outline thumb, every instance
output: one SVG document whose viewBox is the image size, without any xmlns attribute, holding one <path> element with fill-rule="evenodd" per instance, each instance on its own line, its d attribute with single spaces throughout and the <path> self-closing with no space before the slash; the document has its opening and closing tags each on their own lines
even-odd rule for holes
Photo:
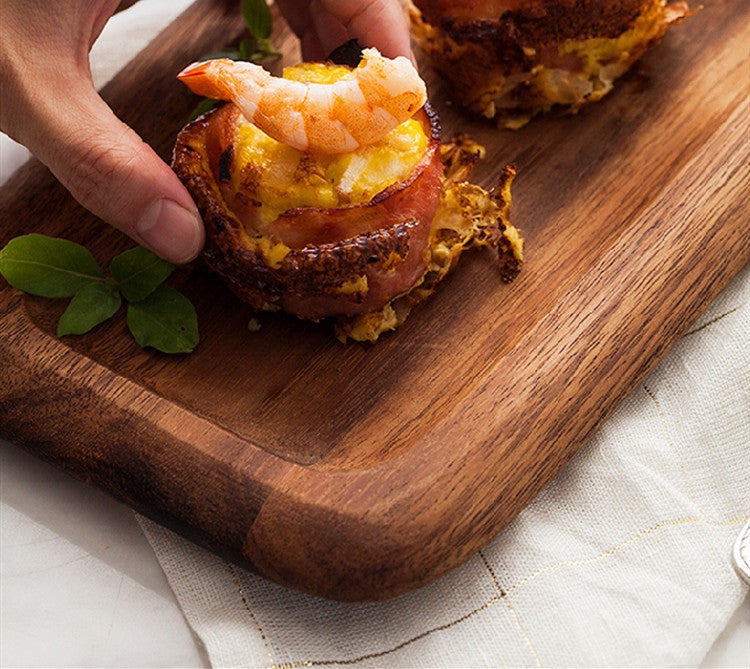
<svg viewBox="0 0 750 669">
<path fill-rule="evenodd" d="M 67 89 L 56 104 L 48 99 L 33 104 L 34 112 L 18 133 L 21 141 L 43 162 L 82 205 L 104 220 L 163 258 L 176 263 L 188 262 L 197 256 L 204 242 L 204 228 L 196 207 L 187 191 L 173 172 L 135 132 L 119 120 L 96 92 L 90 82 L 76 82 L 77 91 Z"/>
</svg>

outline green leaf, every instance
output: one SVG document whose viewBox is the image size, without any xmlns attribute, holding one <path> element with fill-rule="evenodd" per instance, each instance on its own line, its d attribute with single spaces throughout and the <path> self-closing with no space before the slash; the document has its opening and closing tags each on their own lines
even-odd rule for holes
<svg viewBox="0 0 750 669">
<path fill-rule="evenodd" d="M 212 99 L 206 98 L 201 101 L 195 108 L 191 113 L 188 119 L 188 123 L 193 121 L 200 116 L 214 108 L 220 101 Z"/>
<path fill-rule="evenodd" d="M 259 38 L 258 43 L 259 52 L 261 55 L 261 59 L 272 57 L 278 57 L 282 55 L 281 52 L 277 51 L 273 46 L 268 38 Z"/>
<path fill-rule="evenodd" d="M 152 252 L 142 247 L 138 246 L 120 254 L 111 261 L 109 269 L 112 276 L 118 283 L 123 296 L 130 302 L 141 300 L 148 296 L 162 283 L 167 279 L 174 269 L 174 265 L 160 258 Z"/>
<path fill-rule="evenodd" d="M 56 336 L 61 337 L 65 335 L 86 333 L 94 327 L 111 317 L 119 308 L 121 304 L 121 297 L 115 285 L 108 283 L 89 283 L 78 290 L 59 320 Z"/>
<path fill-rule="evenodd" d="M 261 39 L 270 37 L 272 28 L 272 18 L 269 6 L 265 0 L 242 0 L 241 5 L 241 10 L 246 24 L 251 34 L 255 37 Z"/>
<path fill-rule="evenodd" d="M 277 57 L 282 54 L 274 49 L 269 39 L 265 38 L 249 38 L 241 42 L 239 46 L 239 52 L 242 60 L 258 63 L 269 57 Z"/>
<path fill-rule="evenodd" d="M 258 40 L 253 37 L 242 40 L 239 44 L 238 53 L 239 59 L 247 61 L 252 61 L 258 50 Z"/>
<path fill-rule="evenodd" d="M 184 353 L 191 352 L 199 341 L 196 312 L 190 300 L 176 290 L 166 285 L 161 285 L 144 300 L 129 303 L 127 314 L 127 324 L 137 343 L 142 347 L 150 346 L 166 353 Z"/>
<path fill-rule="evenodd" d="M 31 294 L 46 297 L 72 297 L 82 286 L 93 282 L 104 283 L 104 275 L 89 251 L 82 246 L 67 240 L 54 238 L 34 233 L 12 239 L 0 252 L 0 272 L 12 286 Z"/>
<path fill-rule="evenodd" d="M 225 58 L 233 60 L 241 59 L 241 53 L 237 48 L 229 47 L 225 47 L 205 54 L 198 60 L 204 61 Z"/>
</svg>

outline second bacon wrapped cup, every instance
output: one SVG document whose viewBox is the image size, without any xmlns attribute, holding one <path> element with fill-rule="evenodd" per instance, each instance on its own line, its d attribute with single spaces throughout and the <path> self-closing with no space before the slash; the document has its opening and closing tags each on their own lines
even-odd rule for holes
<svg viewBox="0 0 750 669">
<path fill-rule="evenodd" d="M 522 238 L 508 220 L 513 167 L 505 167 L 493 194 L 464 181 L 482 148 L 462 140 L 441 146 L 439 123 L 421 88 L 409 79 L 418 76 L 406 59 L 391 61 L 368 49 L 356 69 L 328 64 L 305 64 L 285 69 L 283 78 L 274 78 L 257 66 L 227 61 L 195 64 L 179 75 L 197 93 L 233 101 L 202 116 L 180 132 L 174 149 L 173 168 L 195 199 L 206 226 L 205 260 L 241 299 L 257 309 L 282 310 L 308 320 L 335 319 L 338 338 L 371 341 L 404 321 L 414 304 L 428 296 L 468 246 L 490 246 L 498 250 L 503 280 L 514 278 L 522 261 Z"/>
<path fill-rule="evenodd" d="M 537 113 L 559 105 L 574 112 L 584 105 L 599 100 L 612 89 L 616 79 L 622 75 L 650 48 L 657 44 L 669 27 L 678 23 L 690 14 L 686 1 L 659 0 L 408 0 L 414 35 L 433 65 L 445 77 L 455 101 L 488 118 L 496 118 L 507 128 L 518 128 Z"/>
</svg>

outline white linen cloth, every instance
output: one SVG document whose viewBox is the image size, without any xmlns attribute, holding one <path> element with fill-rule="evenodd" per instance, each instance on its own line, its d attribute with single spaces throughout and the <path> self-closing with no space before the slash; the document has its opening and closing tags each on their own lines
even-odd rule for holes
<svg viewBox="0 0 750 669">
<path fill-rule="evenodd" d="M 373 605 L 339 604 L 299 594 L 247 573 L 145 519 L 139 518 L 188 620 L 205 645 L 214 667 L 362 666 L 367 667 L 506 666 L 697 666 L 748 590 L 731 567 L 732 543 L 750 511 L 750 268 L 746 268 L 571 463 L 489 546 L 463 565 L 427 587 L 391 601 Z M 190 2 L 143 0 L 110 22 L 91 55 L 95 80 L 100 86 Z M 9 144 L 3 144 L 3 168 L 12 167 Z"/>
<path fill-rule="evenodd" d="M 360 666 L 364 667 L 629 666 L 697 666 L 748 591 L 731 566 L 732 545 L 750 509 L 750 267 L 746 267 L 644 382 L 566 468 L 490 545 L 469 561 L 427 587 L 385 603 L 361 605 L 335 603 L 293 592 L 242 570 L 143 518 L 141 523 L 193 629 L 204 642 L 214 667 Z"/>
</svg>

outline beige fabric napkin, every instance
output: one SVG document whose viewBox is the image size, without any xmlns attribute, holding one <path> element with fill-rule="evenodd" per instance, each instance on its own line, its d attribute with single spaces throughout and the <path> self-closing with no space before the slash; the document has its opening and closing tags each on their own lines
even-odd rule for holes
<svg viewBox="0 0 750 669">
<path fill-rule="evenodd" d="M 144 519 L 140 520 L 190 624 L 205 644 L 214 667 L 360 666 L 364 667 L 533 666 L 697 666 L 740 603 L 747 589 L 731 566 L 732 545 L 750 510 L 750 267 L 746 268 L 564 471 L 494 541 L 471 560 L 425 588 L 391 601 L 372 605 L 339 604 L 296 593 L 240 569 Z"/>
</svg>

